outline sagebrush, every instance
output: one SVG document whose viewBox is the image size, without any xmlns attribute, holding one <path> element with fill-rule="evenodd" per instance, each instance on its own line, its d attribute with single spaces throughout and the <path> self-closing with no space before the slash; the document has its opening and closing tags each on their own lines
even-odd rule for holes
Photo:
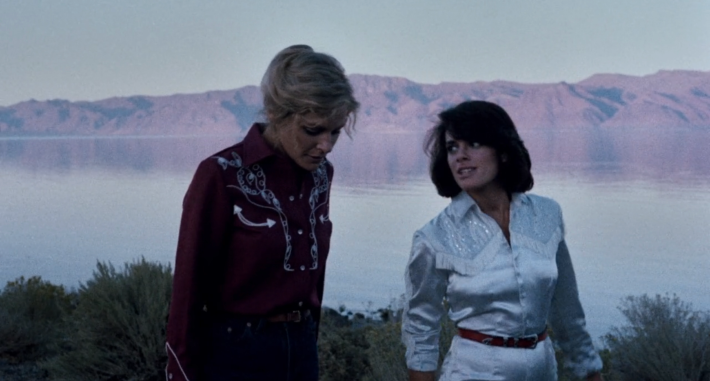
<svg viewBox="0 0 710 381">
<path fill-rule="evenodd" d="M 165 376 L 163 371 L 167 358 L 165 351 L 165 329 L 172 287 L 172 272 L 170 266 L 146 262 L 144 259 L 124 266 L 123 271 L 117 271 L 112 264 L 98 263 L 92 279 L 79 288 L 77 305 L 68 322 L 65 341 L 61 343 L 63 349 L 60 355 L 42 364 L 54 379 L 71 381 L 96 380 L 124 380 L 145 381 L 162 380 Z"/>
<path fill-rule="evenodd" d="M 37 277 L 26 278 L 20 277 L 14 281 L 8 282 L 0 295 L 0 356 L 20 361 L 33 360 L 51 355 L 53 344 L 61 338 L 63 318 L 71 311 L 71 295 L 67 293 L 63 287 L 54 285 Z"/>
<path fill-rule="evenodd" d="M 704 381 L 710 381 L 710 312 L 695 311 L 690 304 L 683 302 L 675 295 L 657 295 L 653 297 L 644 295 L 638 297 L 630 296 L 623 300 L 620 309 L 627 321 L 626 325 L 612 328 L 611 332 L 605 336 L 605 342 L 611 353 L 612 363 L 615 375 L 622 380 Z"/>
<path fill-rule="evenodd" d="M 8 282 L 0 296 L 0 358 L 36 362 L 47 372 L 52 380 L 127 380 L 144 381 L 163 380 L 167 358 L 164 347 L 166 322 L 172 286 L 172 272 L 170 266 L 140 260 L 117 270 L 110 264 L 98 263 L 92 279 L 75 291 L 68 292 L 37 277 Z M 643 296 L 637 297 L 630 296 L 621 303 L 620 309 L 627 320 L 627 325 L 613 328 L 604 338 L 606 346 L 601 352 L 606 380 L 669 380 L 710 381 L 710 312 L 696 311 L 675 296 Z M 401 336 L 401 302 L 373 312 L 353 313 L 341 307 L 339 311 L 324 308 L 320 325 L 319 348 L 321 380 L 402 381 L 408 379 Z M 447 319 L 443 319 L 441 335 L 441 361 L 448 348 L 456 327 Z M 569 375 L 560 368 L 559 380 L 568 380 Z"/>
</svg>

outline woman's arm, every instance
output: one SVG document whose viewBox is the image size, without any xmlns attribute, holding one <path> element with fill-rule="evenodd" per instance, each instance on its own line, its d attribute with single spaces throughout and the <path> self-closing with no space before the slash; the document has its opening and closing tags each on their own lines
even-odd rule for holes
<svg viewBox="0 0 710 381">
<path fill-rule="evenodd" d="M 438 367 L 440 322 L 445 312 L 443 302 L 446 291 L 447 277 L 445 272 L 436 268 L 436 253 L 431 249 L 429 239 L 422 232 L 417 232 L 414 236 L 410 258 L 405 273 L 405 300 L 402 318 L 402 340 L 406 347 L 406 362 L 411 374 L 435 372 Z"/>
<path fill-rule="evenodd" d="M 565 355 L 567 366 L 571 368 L 577 377 L 581 378 L 590 377 L 584 375 L 598 373 L 602 366 L 601 360 L 586 329 L 585 315 L 579 298 L 575 274 L 568 249 L 563 239 L 559 244 L 556 256 L 556 263 L 558 270 L 558 277 L 555 292 L 553 296 L 549 318 L 549 322 L 557 341 Z"/>
<path fill-rule="evenodd" d="M 201 341 L 204 336 L 201 323 L 204 319 L 204 308 L 208 291 L 208 280 L 215 275 L 211 273 L 212 255 L 220 251 L 219 246 L 230 225 L 231 217 L 230 211 L 231 205 L 216 159 L 208 159 L 200 164 L 189 187 L 184 199 L 175 263 L 171 304 L 167 328 L 166 350 L 168 354 L 167 377 L 174 381 L 195 380 L 200 370 Z"/>
</svg>

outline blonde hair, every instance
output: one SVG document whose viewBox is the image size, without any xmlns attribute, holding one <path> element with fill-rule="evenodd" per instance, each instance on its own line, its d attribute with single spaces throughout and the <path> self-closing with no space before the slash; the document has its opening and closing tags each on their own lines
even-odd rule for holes
<svg viewBox="0 0 710 381">
<path fill-rule="evenodd" d="M 311 112 L 326 118 L 347 116 L 348 120 L 344 129 L 349 135 L 354 127 L 356 112 L 360 104 L 354 99 L 352 87 L 340 63 L 330 55 L 316 52 L 308 45 L 294 45 L 280 51 L 271 61 L 261 81 L 261 90 L 263 97 L 263 111 L 270 125 L 277 128 L 291 120 L 291 118 Z"/>
</svg>

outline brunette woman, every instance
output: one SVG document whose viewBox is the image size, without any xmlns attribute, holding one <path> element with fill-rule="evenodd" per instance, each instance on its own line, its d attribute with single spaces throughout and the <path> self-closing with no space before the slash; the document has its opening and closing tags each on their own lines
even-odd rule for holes
<svg viewBox="0 0 710 381">
<path fill-rule="evenodd" d="M 473 380 L 557 380 L 555 352 L 547 331 L 548 324 L 554 331 L 557 341 L 567 356 L 567 364 L 578 377 L 600 381 L 601 361 L 585 328 L 585 317 L 579 300 L 574 272 L 565 240 L 561 209 L 554 200 L 527 193 L 533 186 L 530 157 L 510 117 L 500 106 L 484 101 L 467 101 L 439 114 L 439 123 L 429 134 L 428 147 L 431 158 L 430 175 L 440 195 L 451 199 L 451 203 L 436 217 L 414 234 L 411 256 L 406 271 L 406 301 L 403 319 L 403 340 L 407 347 L 406 358 L 411 380 L 434 380 L 438 366 L 440 320 L 448 314 L 458 328 L 440 372 L 440 380 L 452 381 Z"/>
</svg>

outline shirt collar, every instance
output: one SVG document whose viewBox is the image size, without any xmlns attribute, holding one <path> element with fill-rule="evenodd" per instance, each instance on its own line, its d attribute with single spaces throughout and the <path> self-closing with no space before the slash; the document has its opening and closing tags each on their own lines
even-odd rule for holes
<svg viewBox="0 0 710 381">
<path fill-rule="evenodd" d="M 461 191 L 459 194 L 453 197 L 450 206 L 451 211 L 455 218 L 456 222 L 460 222 L 469 210 L 473 208 L 479 208 L 473 198 L 464 191 Z"/>
<path fill-rule="evenodd" d="M 243 164 L 245 166 L 250 166 L 268 157 L 277 155 L 276 150 L 267 143 L 263 136 L 262 131 L 265 125 L 258 123 L 254 123 L 243 140 L 244 145 Z"/>
<path fill-rule="evenodd" d="M 473 208 L 480 210 L 474 199 L 469 194 L 462 190 L 459 194 L 453 197 L 450 206 L 452 212 L 457 222 L 460 222 L 469 211 Z M 518 208 L 524 204 L 530 203 L 529 197 L 524 193 L 513 193 L 511 203 L 511 211 Z"/>
<path fill-rule="evenodd" d="M 525 193 L 513 193 L 512 195 L 511 206 L 511 210 L 515 209 L 519 207 L 524 204 L 530 204 L 531 202 L 530 197 Z"/>
</svg>

